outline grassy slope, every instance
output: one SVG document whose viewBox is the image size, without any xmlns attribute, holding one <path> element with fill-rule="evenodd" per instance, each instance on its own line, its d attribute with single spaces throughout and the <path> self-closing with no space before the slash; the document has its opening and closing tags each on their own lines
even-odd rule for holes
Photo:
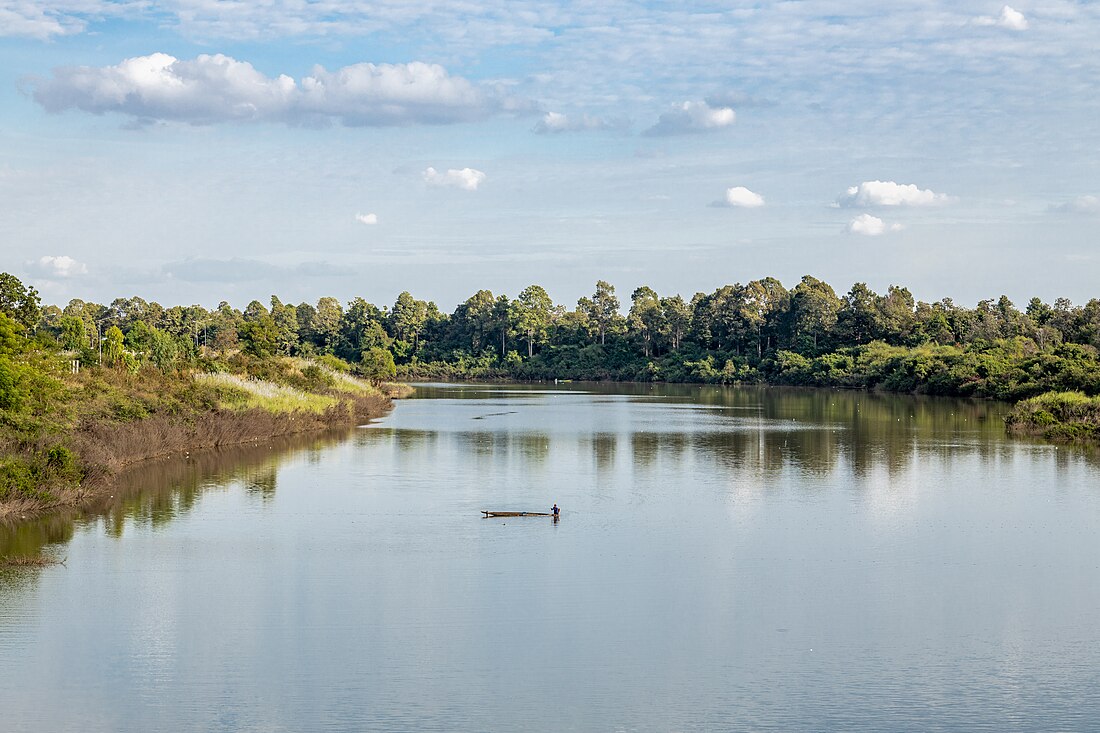
<svg viewBox="0 0 1100 733">
<path fill-rule="evenodd" d="M 182 370 L 166 373 L 147 367 L 135 374 L 108 368 L 85 368 L 75 375 L 65 373 L 56 357 L 44 352 L 28 352 L 23 359 L 35 361 L 22 390 L 27 396 L 18 410 L 4 410 L 0 427 L 0 516 L 77 503 L 108 484 L 111 475 L 125 465 L 150 458 L 199 448 L 242 443 L 287 434 L 355 424 L 385 413 L 395 390 L 386 390 L 306 360 L 277 358 L 260 360 L 237 357 L 217 367 L 226 371 L 215 373 Z"/>
</svg>

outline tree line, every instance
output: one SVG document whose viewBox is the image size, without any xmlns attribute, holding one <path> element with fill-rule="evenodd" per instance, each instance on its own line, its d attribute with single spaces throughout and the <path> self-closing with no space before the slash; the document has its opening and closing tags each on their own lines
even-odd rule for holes
<svg viewBox="0 0 1100 733">
<path fill-rule="evenodd" d="M 6 273 L 0 275 L 0 311 L 38 338 L 52 340 L 84 363 L 100 363 L 136 370 L 148 365 L 165 371 L 234 354 L 336 357 L 366 377 L 577 379 L 727 383 L 748 382 L 854 387 L 1019 399 L 1051 389 L 1077 389 L 1100 394 L 1100 299 L 1076 306 L 1063 297 L 1050 304 L 1033 297 L 1022 310 L 1004 295 L 967 308 L 947 298 L 931 303 L 916 300 L 907 288 L 893 285 L 881 294 L 858 282 L 839 295 L 830 284 L 808 275 L 790 289 L 773 277 L 728 285 L 687 299 L 642 286 L 621 303 L 614 286 L 602 280 L 573 307 L 555 303 L 543 287 L 532 284 L 513 297 L 479 289 L 449 313 L 404 291 L 392 305 L 377 306 L 359 297 L 346 303 L 324 296 L 315 303 L 285 303 L 273 294 L 268 303 L 253 301 L 241 311 L 224 302 L 212 310 L 198 305 L 165 307 L 138 297 L 119 298 L 106 305 L 74 299 L 64 306 L 42 305 L 37 293 Z"/>
</svg>

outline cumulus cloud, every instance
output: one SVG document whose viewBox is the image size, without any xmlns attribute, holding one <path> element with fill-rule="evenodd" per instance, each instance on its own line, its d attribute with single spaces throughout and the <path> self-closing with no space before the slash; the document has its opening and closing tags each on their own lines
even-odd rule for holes
<svg viewBox="0 0 1100 733">
<path fill-rule="evenodd" d="M 846 229 L 850 233 L 868 236 L 876 236 L 881 235 L 889 231 L 898 231 L 902 229 L 902 225 L 898 224 L 888 224 L 879 218 L 866 213 L 858 216 L 850 221 Z"/>
<path fill-rule="evenodd" d="M 58 256 L 43 256 L 36 260 L 26 264 L 32 274 L 45 279 L 66 279 L 86 274 L 88 270 L 86 265 L 65 254 Z"/>
<path fill-rule="evenodd" d="M 711 206 L 724 207 L 749 208 L 757 208 L 765 205 L 764 197 L 742 186 L 727 188 L 723 199 L 713 202 Z"/>
<path fill-rule="evenodd" d="M 433 167 L 429 167 L 423 173 L 423 179 L 429 186 L 444 187 L 452 187 L 470 191 L 476 191 L 481 183 L 485 181 L 487 177 L 484 172 L 472 168 L 454 169 L 449 169 L 445 172 L 439 172 Z"/>
<path fill-rule="evenodd" d="M 366 225 L 374 225 L 378 223 L 378 219 L 377 214 L 373 213 L 363 214 L 358 212 L 355 217 L 356 221 Z"/>
<path fill-rule="evenodd" d="M 928 206 L 946 203 L 951 200 L 947 195 L 926 189 L 919 189 L 915 184 L 901 184 L 891 181 L 875 181 L 864 181 L 856 186 L 849 187 L 844 195 L 837 200 L 837 204 L 842 207 L 887 206 Z"/>
<path fill-rule="evenodd" d="M 291 124 L 322 124 L 337 120 L 347 126 L 379 126 L 419 124 L 443 124 L 481 119 L 505 109 L 519 109 L 523 106 L 491 89 L 450 74 L 439 65 L 416 62 L 405 64 L 355 64 L 331 72 L 319 66 L 298 82 L 285 74 L 271 79 L 248 63 L 221 54 L 201 55 L 192 60 L 182 60 L 160 52 L 104 67 L 63 67 L 54 70 L 51 78 L 34 78 L 26 81 L 36 101 L 50 113 L 76 109 L 97 114 L 116 112 L 142 120 L 173 121 L 200 125 L 231 121 L 276 122 Z"/>
<path fill-rule="evenodd" d="M 611 120 L 599 117 L 593 117 L 585 114 L 580 117 L 571 117 L 565 114 L 551 111 L 546 113 L 542 119 L 537 122 L 532 131 L 540 134 L 550 134 L 566 132 L 620 129 L 625 129 L 629 124 L 624 120 Z"/>
<path fill-rule="evenodd" d="M 975 20 L 976 25 L 991 26 L 995 26 L 1016 31 L 1022 31 L 1028 29 L 1028 22 L 1025 16 L 1020 12 L 1007 5 L 1002 8 L 1000 15 L 996 17 L 982 16 Z"/>
<path fill-rule="evenodd" d="M 686 101 L 660 116 L 657 123 L 643 132 L 643 134 L 653 136 L 688 134 L 715 130 L 730 126 L 735 122 L 736 114 L 731 107 L 713 107 L 706 101 Z"/>
<path fill-rule="evenodd" d="M 1060 205 L 1052 206 L 1050 210 L 1063 213 L 1084 214 L 1100 214 L 1100 196 L 1092 195 L 1083 195 Z"/>
</svg>

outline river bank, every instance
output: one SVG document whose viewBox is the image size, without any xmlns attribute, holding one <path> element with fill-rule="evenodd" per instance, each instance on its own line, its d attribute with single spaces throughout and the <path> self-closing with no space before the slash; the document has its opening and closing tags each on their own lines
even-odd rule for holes
<svg viewBox="0 0 1100 733">
<path fill-rule="evenodd" d="M 375 384 L 309 360 L 287 358 L 237 359 L 227 371 L 180 370 L 169 374 L 145 368 L 136 373 L 101 367 L 84 369 L 75 374 L 54 374 L 35 409 L 8 418 L 0 436 L 0 521 L 92 503 L 111 492 L 115 477 L 124 469 L 144 461 L 220 447 L 253 443 L 283 436 L 349 427 L 382 416 L 392 409 L 393 399 L 407 394 L 412 388 L 395 384 Z"/>
</svg>

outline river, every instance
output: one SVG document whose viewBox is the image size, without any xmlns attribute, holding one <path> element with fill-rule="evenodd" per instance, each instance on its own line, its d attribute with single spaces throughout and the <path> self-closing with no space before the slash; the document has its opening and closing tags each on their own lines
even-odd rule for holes
<svg viewBox="0 0 1100 733">
<path fill-rule="evenodd" d="M 65 564 L 0 570 L 0 713 L 5 731 L 546 731 L 1095 730 L 1100 717 L 1100 460 L 1095 452 L 1006 438 L 1002 404 L 831 391 L 698 387 L 425 384 L 384 419 L 340 435 L 316 436 L 159 463 L 126 476 L 104 507 L 0 528 L 0 555 L 43 555 Z M 563 517 L 482 518 L 481 510 L 547 511 L 556 501 Z"/>
</svg>

